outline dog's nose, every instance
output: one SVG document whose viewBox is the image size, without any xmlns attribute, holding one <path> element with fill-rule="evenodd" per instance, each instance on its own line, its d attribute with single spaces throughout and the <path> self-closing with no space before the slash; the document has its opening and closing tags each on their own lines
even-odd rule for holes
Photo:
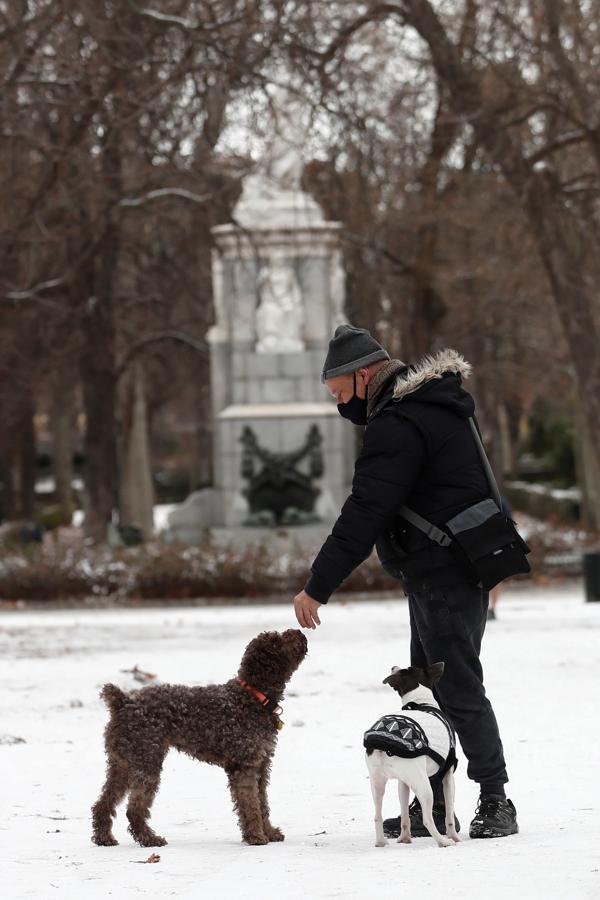
<svg viewBox="0 0 600 900">
<path fill-rule="evenodd" d="M 302 648 L 306 650 L 308 646 L 308 642 L 306 637 L 303 633 L 298 631 L 297 634 L 297 638 Z"/>
<path fill-rule="evenodd" d="M 308 646 L 308 642 L 305 635 L 298 629 L 288 629 L 284 634 L 285 640 L 293 645 L 300 648 L 306 653 Z"/>
</svg>

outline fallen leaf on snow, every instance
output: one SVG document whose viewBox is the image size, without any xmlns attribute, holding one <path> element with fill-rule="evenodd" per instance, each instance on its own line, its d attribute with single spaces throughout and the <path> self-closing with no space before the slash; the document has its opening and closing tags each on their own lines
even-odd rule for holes
<svg viewBox="0 0 600 900">
<path fill-rule="evenodd" d="M 142 683 L 146 683 L 155 680 L 157 676 L 154 674 L 141 670 L 136 664 L 132 669 L 124 669 L 119 671 L 127 674 L 131 674 L 135 680 Z"/>
</svg>

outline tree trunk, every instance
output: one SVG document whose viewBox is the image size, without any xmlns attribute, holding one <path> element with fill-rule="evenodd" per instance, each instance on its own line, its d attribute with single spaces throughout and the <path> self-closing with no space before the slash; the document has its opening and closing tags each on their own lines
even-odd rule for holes
<svg viewBox="0 0 600 900">
<path fill-rule="evenodd" d="M 13 479 L 12 474 L 9 455 L 3 452 L 0 461 L 0 521 L 14 519 L 16 510 Z"/>
<path fill-rule="evenodd" d="M 415 265 L 415 271 L 413 279 L 413 299 L 408 336 L 408 355 L 414 359 L 419 359 L 432 350 L 432 343 L 438 327 L 446 312 L 446 307 L 439 291 L 435 285 L 437 237 L 437 226 L 426 225 L 419 230 L 419 248 Z"/>
<path fill-rule="evenodd" d="M 61 373 L 55 383 L 53 391 L 51 412 L 52 448 L 52 464 L 56 488 L 57 501 L 65 522 L 70 521 L 74 507 L 71 483 L 72 479 L 72 464 L 74 429 L 74 383 L 71 374 Z"/>
<path fill-rule="evenodd" d="M 413 282 L 413 300 L 408 335 L 410 356 L 417 359 L 430 352 L 436 331 L 446 312 L 446 305 L 437 284 L 439 224 L 436 214 L 440 199 L 439 178 L 442 163 L 453 143 L 458 131 L 458 121 L 454 115 L 450 116 L 445 102 L 440 98 L 433 127 L 428 157 L 419 174 L 419 182 L 421 207 L 426 219 L 418 226 L 417 251 L 412 278 Z"/>
<path fill-rule="evenodd" d="M 580 477 L 580 484 L 582 492 L 581 517 L 585 526 L 597 529 L 600 521 L 600 467 L 598 463 L 598 455 L 595 451 L 590 436 L 589 429 L 580 410 L 576 416 L 577 428 L 577 440 L 578 446 L 577 459 Z"/>
<path fill-rule="evenodd" d="M 80 364 L 83 393 L 83 401 L 86 423 L 84 439 L 85 475 L 85 535 L 97 542 L 104 541 L 115 503 L 115 463 L 116 459 L 115 428 L 116 385 L 114 357 L 114 330 L 111 305 L 109 296 L 96 297 L 91 290 L 88 295 L 86 312 L 83 318 L 83 347 Z"/>
<path fill-rule="evenodd" d="M 478 394 L 478 407 L 481 413 L 481 420 L 486 452 L 500 491 L 502 494 L 504 477 L 502 461 L 501 442 L 502 442 L 501 433 L 497 411 L 497 404 L 493 395 L 480 379 L 479 383 L 480 387 Z"/>
<path fill-rule="evenodd" d="M 138 363 L 124 376 L 126 380 L 123 386 L 124 400 L 124 411 L 122 422 L 120 497 L 120 516 L 123 524 L 134 525 L 142 529 L 145 539 L 149 539 L 153 533 L 153 514 L 154 496 L 148 428 L 147 407 L 142 366 Z"/>
<path fill-rule="evenodd" d="M 508 411 L 505 403 L 501 402 L 498 405 L 497 417 L 499 429 L 500 443 L 501 472 L 503 476 L 508 475 L 513 478 L 516 468 L 515 457 Z"/>
<path fill-rule="evenodd" d="M 120 252 L 120 226 L 116 204 L 122 193 L 121 134 L 118 127 L 114 129 L 107 127 L 103 141 L 101 166 L 104 209 L 95 226 L 101 232 L 96 256 L 83 273 L 83 296 L 78 299 L 84 306 L 82 326 L 83 341 L 81 359 L 81 370 L 86 426 L 84 442 L 86 482 L 86 512 L 84 529 L 87 536 L 98 542 L 106 540 L 108 524 L 111 520 L 113 510 L 118 503 L 116 425 L 117 388 L 114 295 Z"/>
<path fill-rule="evenodd" d="M 19 440 L 18 449 L 18 472 L 20 517 L 27 519 L 34 519 L 35 515 L 36 449 L 36 439 L 34 425 L 34 404 L 30 389 L 27 394 L 23 396 L 18 429 Z"/>
</svg>

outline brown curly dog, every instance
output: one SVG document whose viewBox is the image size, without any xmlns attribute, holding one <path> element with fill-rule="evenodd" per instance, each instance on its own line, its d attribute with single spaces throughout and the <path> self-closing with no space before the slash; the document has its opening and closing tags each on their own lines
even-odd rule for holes
<svg viewBox="0 0 600 900">
<path fill-rule="evenodd" d="M 307 653 L 307 640 L 300 630 L 291 629 L 284 632 L 262 632 L 250 642 L 242 658 L 238 675 L 224 684 L 193 687 L 174 685 L 150 686 L 126 694 L 113 684 L 106 684 L 100 693 L 110 709 L 110 718 L 105 731 L 105 745 L 108 759 L 106 781 L 99 798 L 92 808 L 93 826 L 92 840 L 99 845 L 116 845 L 111 826 L 117 805 L 129 794 L 127 813 L 130 834 L 141 846 L 161 846 L 167 842 L 148 825 L 151 806 L 159 785 L 163 761 L 171 746 L 197 760 L 220 766 L 226 771 L 244 842 L 255 845 L 284 840 L 284 834 L 270 823 L 267 790 L 272 758 L 280 725 L 278 704 L 288 681 Z"/>
</svg>

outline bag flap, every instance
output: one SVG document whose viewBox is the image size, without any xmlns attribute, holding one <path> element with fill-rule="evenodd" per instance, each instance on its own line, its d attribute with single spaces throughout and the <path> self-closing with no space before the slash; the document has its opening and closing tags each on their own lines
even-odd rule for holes
<svg viewBox="0 0 600 900">
<path fill-rule="evenodd" d="M 458 534 L 463 531 L 480 526 L 490 518 L 495 515 L 501 514 L 501 510 L 493 499 L 486 499 L 468 508 L 455 516 L 446 523 L 446 527 L 454 534 Z"/>
</svg>

